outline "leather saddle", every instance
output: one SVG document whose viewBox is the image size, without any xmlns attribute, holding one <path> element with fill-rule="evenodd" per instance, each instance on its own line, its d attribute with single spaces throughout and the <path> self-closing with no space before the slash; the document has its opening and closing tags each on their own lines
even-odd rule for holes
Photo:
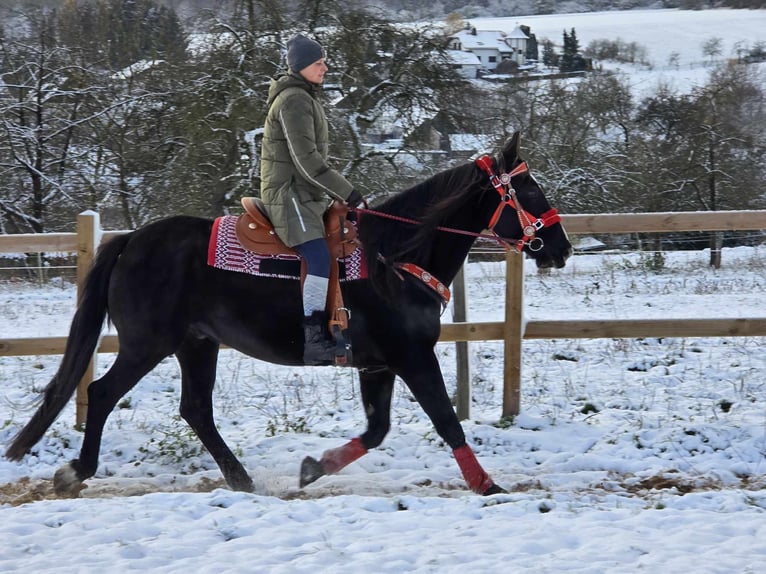
<svg viewBox="0 0 766 574">
<path fill-rule="evenodd" d="M 260 198 L 252 197 L 241 198 L 241 203 L 245 211 L 238 219 L 236 225 L 236 231 L 238 239 L 244 248 L 257 253 L 268 255 L 276 255 L 283 254 L 298 255 L 297 251 L 285 245 L 277 235 L 272 224 L 268 218 L 265 208 Z M 359 247 L 356 228 L 349 222 L 348 217 L 349 208 L 341 202 L 333 201 L 330 207 L 326 212 L 324 217 L 325 227 L 325 237 L 333 260 L 339 258 L 347 256 Z"/>
<path fill-rule="evenodd" d="M 345 365 L 351 363 L 351 345 L 347 338 L 349 311 L 344 305 L 340 287 L 338 259 L 348 256 L 361 246 L 357 238 L 357 229 L 348 219 L 349 208 L 342 202 L 334 201 L 324 215 L 325 235 L 331 257 L 331 264 L 326 307 L 329 318 L 329 329 L 336 342 L 336 365 Z M 260 198 L 246 197 L 240 200 L 245 212 L 237 218 L 236 227 L 237 238 L 244 248 L 257 253 L 267 255 L 299 255 L 297 251 L 287 246 L 277 235 Z M 306 271 L 305 261 L 301 261 L 301 285 L 305 279 Z"/>
</svg>

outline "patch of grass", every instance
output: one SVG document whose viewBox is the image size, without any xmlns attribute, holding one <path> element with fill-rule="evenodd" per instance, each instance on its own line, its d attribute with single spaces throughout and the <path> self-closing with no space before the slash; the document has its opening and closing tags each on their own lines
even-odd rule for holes
<svg viewBox="0 0 766 574">
<path fill-rule="evenodd" d="M 268 421 L 266 427 L 266 436 L 273 437 L 282 434 L 293 432 L 294 433 L 310 433 L 308 421 L 305 416 L 298 416 L 293 419 L 287 412 L 272 416 Z"/>
<path fill-rule="evenodd" d="M 174 464 L 178 464 L 199 456 L 203 452 L 204 448 L 196 435 L 190 427 L 176 415 L 167 426 L 155 428 L 153 433 L 161 435 L 159 439 L 152 436 L 146 445 L 139 447 L 139 452 L 157 456 Z"/>
<path fill-rule="evenodd" d="M 509 428 L 513 426 L 516 418 L 512 415 L 508 415 L 503 417 L 495 423 L 493 426 L 500 429 L 505 429 Z"/>
</svg>

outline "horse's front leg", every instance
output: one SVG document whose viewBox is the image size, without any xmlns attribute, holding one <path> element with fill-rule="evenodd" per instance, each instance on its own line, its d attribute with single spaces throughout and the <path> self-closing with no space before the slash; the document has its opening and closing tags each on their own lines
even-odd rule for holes
<svg viewBox="0 0 766 574">
<path fill-rule="evenodd" d="M 480 464 L 470 446 L 466 444 L 465 434 L 454 410 L 445 386 L 438 360 L 431 349 L 410 356 L 410 358 L 398 372 L 432 422 L 437 432 L 453 450 L 453 454 L 469 488 L 479 494 L 488 495 L 506 492 L 493 481 Z"/>
<path fill-rule="evenodd" d="M 390 409 L 395 375 L 387 369 L 382 371 L 368 372 L 360 371 L 360 381 L 362 401 L 367 419 L 367 430 L 359 437 L 353 439 L 344 445 L 324 452 L 320 460 L 316 460 L 312 457 L 306 457 L 302 463 L 299 482 L 300 487 L 304 487 L 325 475 L 336 473 L 349 464 L 364 455 L 370 449 L 379 446 L 390 429 Z"/>
</svg>

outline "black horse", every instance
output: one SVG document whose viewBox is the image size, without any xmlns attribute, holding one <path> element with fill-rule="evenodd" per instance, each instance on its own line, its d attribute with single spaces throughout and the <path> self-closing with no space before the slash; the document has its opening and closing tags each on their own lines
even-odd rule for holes
<svg viewBox="0 0 766 574">
<path fill-rule="evenodd" d="M 302 314 L 299 281 L 259 277 L 210 267 L 206 260 L 213 220 L 178 216 L 163 219 L 103 244 L 90 271 L 72 323 L 61 366 L 46 388 L 39 408 L 7 449 L 7 458 L 20 460 L 41 438 L 74 393 L 95 350 L 107 313 L 119 334 L 119 353 L 108 372 L 89 386 L 86 424 L 80 456 L 55 472 L 54 487 L 59 495 L 77 496 L 85 480 L 95 475 L 104 424 L 117 402 L 164 358 L 175 353 L 182 372 L 180 412 L 216 461 L 231 489 L 252 491 L 252 480 L 214 426 L 212 398 L 219 346 L 223 344 L 262 360 L 285 365 L 301 365 L 303 348 Z M 572 249 L 558 218 L 518 154 L 519 138 L 517 132 L 498 155 L 451 168 L 381 203 L 375 210 L 360 210 L 358 226 L 368 272 L 365 279 L 343 283 L 342 295 L 350 313 L 348 329 L 353 347 L 353 367 L 358 368 L 367 430 L 344 445 L 324 452 L 320 460 L 304 458 L 299 484 L 303 486 L 339 470 L 382 442 L 390 427 L 390 409 L 395 376 L 402 379 L 432 421 L 437 432 L 451 448 L 469 488 L 482 495 L 503 492 L 484 471 L 468 444 L 446 389 L 434 349 L 439 336 L 443 300 L 428 283 L 400 268 L 402 263 L 414 264 L 444 285 L 449 285 L 462 265 L 475 238 L 491 228 L 498 238 L 535 259 L 539 267 L 563 267 Z"/>
</svg>

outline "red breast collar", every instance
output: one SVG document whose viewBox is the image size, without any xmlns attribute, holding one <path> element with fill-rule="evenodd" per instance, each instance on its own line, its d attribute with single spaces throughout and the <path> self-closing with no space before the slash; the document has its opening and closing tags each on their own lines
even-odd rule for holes
<svg viewBox="0 0 766 574">
<path fill-rule="evenodd" d="M 437 294 L 442 300 L 443 309 L 447 307 L 451 297 L 450 290 L 444 284 L 431 274 L 417 265 L 412 263 L 396 263 L 395 267 L 407 272 L 420 280 Z"/>
</svg>

